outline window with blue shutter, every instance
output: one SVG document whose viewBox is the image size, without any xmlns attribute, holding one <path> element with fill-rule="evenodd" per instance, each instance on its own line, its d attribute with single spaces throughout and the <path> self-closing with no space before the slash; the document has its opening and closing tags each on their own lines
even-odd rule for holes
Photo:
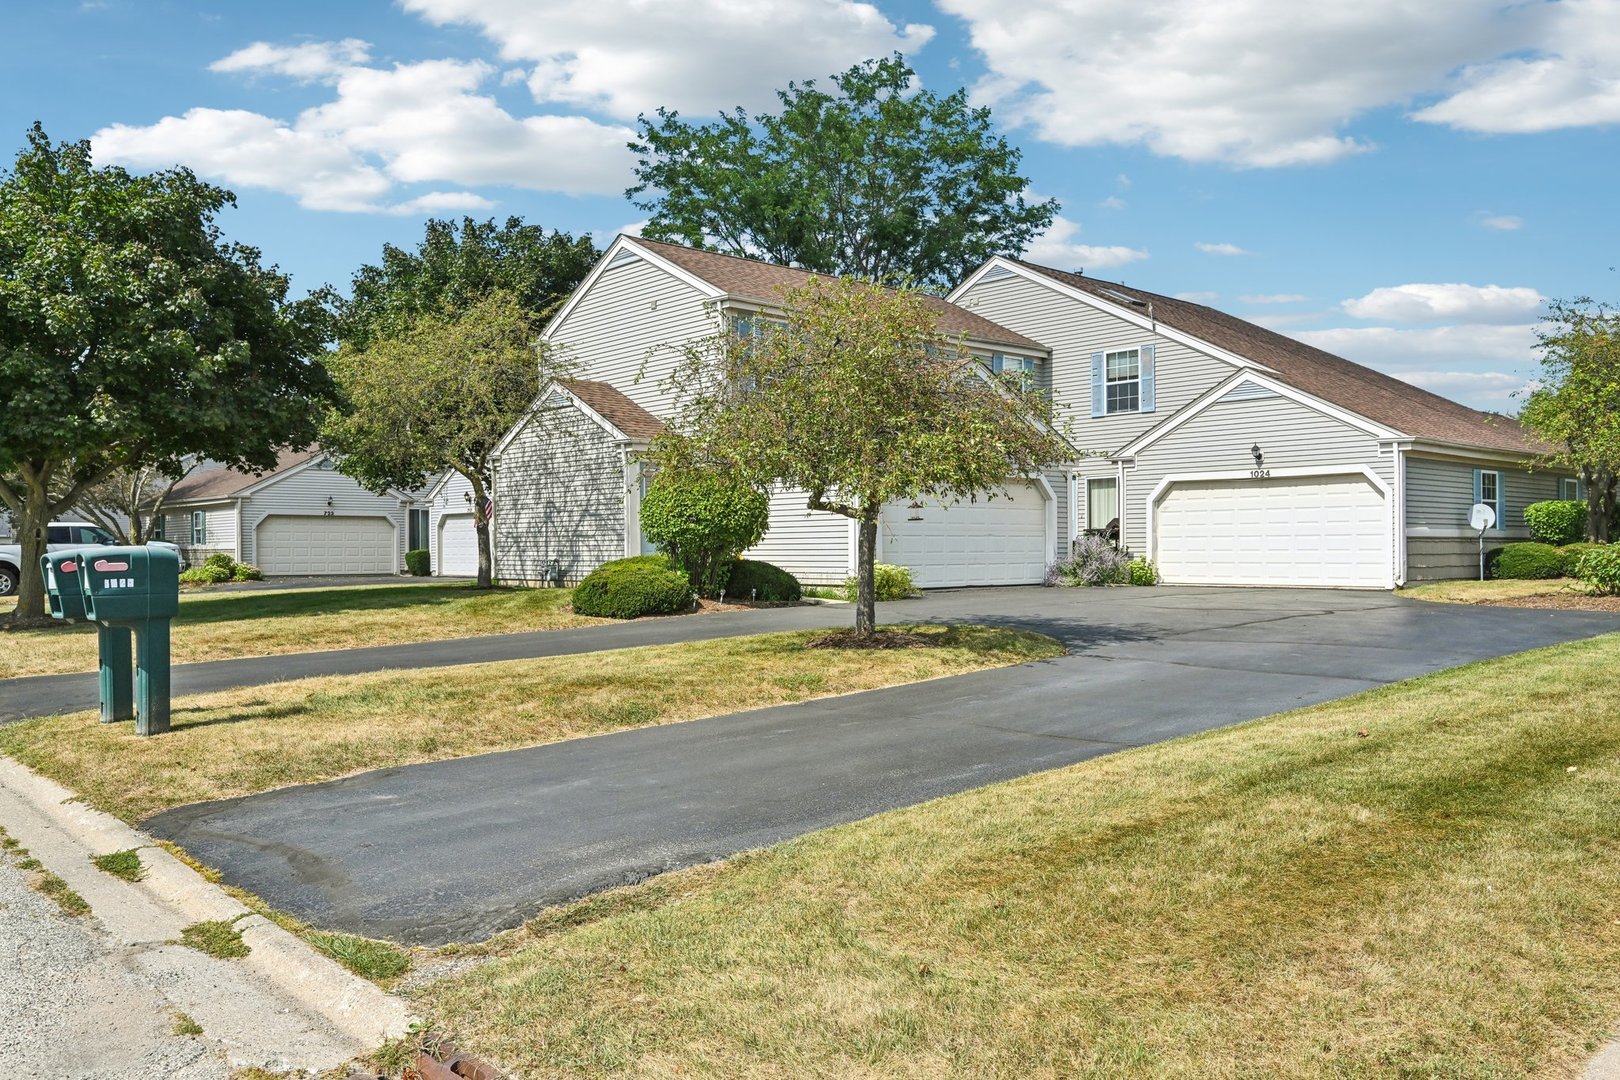
<svg viewBox="0 0 1620 1080">
<path fill-rule="evenodd" d="M 1105 376 L 1104 372 L 1105 354 L 1101 352 L 1094 352 L 1091 359 L 1092 369 L 1092 402 L 1091 415 L 1095 418 L 1105 416 Z"/>
<path fill-rule="evenodd" d="M 1005 357 L 999 353 L 994 353 L 991 357 L 991 371 L 996 374 L 1003 373 L 1005 365 Z"/>
<path fill-rule="evenodd" d="M 1140 359 L 1139 376 L 1140 380 L 1139 395 L 1139 411 L 1143 413 L 1155 412 L 1155 357 L 1156 347 L 1152 345 L 1144 345 L 1140 351 Z"/>
</svg>

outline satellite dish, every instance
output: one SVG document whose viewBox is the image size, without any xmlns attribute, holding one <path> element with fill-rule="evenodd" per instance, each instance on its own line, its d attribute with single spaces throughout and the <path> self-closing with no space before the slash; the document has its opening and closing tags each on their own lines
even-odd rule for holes
<svg viewBox="0 0 1620 1080">
<path fill-rule="evenodd" d="M 1496 522 L 1496 512 L 1490 504 L 1484 503 L 1477 503 L 1472 506 L 1469 519 L 1471 527 L 1482 532 L 1494 526 Z"/>
</svg>

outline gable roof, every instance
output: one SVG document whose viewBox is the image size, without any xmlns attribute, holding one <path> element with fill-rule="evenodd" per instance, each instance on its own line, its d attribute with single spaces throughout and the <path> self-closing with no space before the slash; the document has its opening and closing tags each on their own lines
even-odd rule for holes
<svg viewBox="0 0 1620 1080">
<path fill-rule="evenodd" d="M 816 275 L 810 271 L 749 258 L 712 252 L 634 236 L 629 241 L 726 294 L 780 306 L 784 292 L 803 286 Z M 1040 343 L 936 296 L 921 294 L 925 304 L 936 313 L 939 330 L 950 335 L 960 335 L 976 341 L 1044 352 L 1049 351 Z"/>
<path fill-rule="evenodd" d="M 258 474 L 231 469 L 221 465 L 212 465 L 197 469 L 178 482 L 170 491 L 165 501 L 170 505 L 181 502 L 230 499 L 268 479 L 278 476 L 321 456 L 323 452 L 318 447 L 304 450 L 283 450 L 272 468 Z"/>
<path fill-rule="evenodd" d="M 1153 319 L 1215 347 L 1265 366 L 1283 383 L 1414 438 L 1527 454 L 1541 453 L 1545 447 L 1512 418 L 1478 411 L 1405 382 L 1210 307 L 1010 258 L 1010 262 L 1118 307 L 1146 309 L 1151 304 Z"/>
<path fill-rule="evenodd" d="M 577 399 L 615 427 L 627 438 L 636 442 L 647 442 L 663 428 L 662 422 L 610 384 L 598 381 L 575 379 L 561 379 L 557 382 Z"/>
</svg>

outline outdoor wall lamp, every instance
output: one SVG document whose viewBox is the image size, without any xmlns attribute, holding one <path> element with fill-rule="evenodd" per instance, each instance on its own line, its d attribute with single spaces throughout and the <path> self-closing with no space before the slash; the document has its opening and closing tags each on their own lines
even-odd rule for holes
<svg viewBox="0 0 1620 1080">
<path fill-rule="evenodd" d="M 923 515 L 919 512 L 924 508 L 921 502 L 915 501 L 909 504 L 908 509 L 910 512 L 908 516 L 908 521 L 919 521 L 923 520 Z"/>
<path fill-rule="evenodd" d="M 334 500 L 332 496 L 328 496 L 326 500 L 326 506 L 330 508 L 334 507 Z"/>
<path fill-rule="evenodd" d="M 1261 468 L 1263 461 L 1263 454 L 1260 446 L 1256 442 L 1251 448 L 1250 452 L 1254 460 L 1256 468 Z"/>
</svg>

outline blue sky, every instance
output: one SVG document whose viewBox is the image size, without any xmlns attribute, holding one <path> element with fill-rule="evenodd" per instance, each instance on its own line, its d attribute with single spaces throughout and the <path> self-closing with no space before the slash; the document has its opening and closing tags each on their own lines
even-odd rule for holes
<svg viewBox="0 0 1620 1080">
<path fill-rule="evenodd" d="M 698 117 L 733 104 L 762 108 L 785 80 L 824 76 L 866 57 L 902 50 L 934 90 L 967 86 L 1023 150 L 1032 192 L 1062 200 L 1062 219 L 1025 257 L 1216 305 L 1477 406 L 1507 410 L 1534 368 L 1533 327 L 1544 299 L 1585 294 L 1620 300 L 1616 127 L 1620 124 L 1620 1 L 1357 0 L 1304 6 L 1290 0 L 878 0 L 595 0 L 591 5 L 492 0 L 245 4 L 138 0 L 36 3 L 5 0 L 0 125 L 15 148 L 35 118 L 57 139 L 92 137 L 98 158 L 142 170 L 181 162 L 238 193 L 239 207 L 221 222 L 230 237 L 257 245 L 304 288 L 347 280 L 386 243 L 413 244 L 427 215 L 513 215 L 605 240 L 644 217 L 621 197 L 633 163 L 622 145 L 637 113 L 666 104 Z"/>
</svg>

